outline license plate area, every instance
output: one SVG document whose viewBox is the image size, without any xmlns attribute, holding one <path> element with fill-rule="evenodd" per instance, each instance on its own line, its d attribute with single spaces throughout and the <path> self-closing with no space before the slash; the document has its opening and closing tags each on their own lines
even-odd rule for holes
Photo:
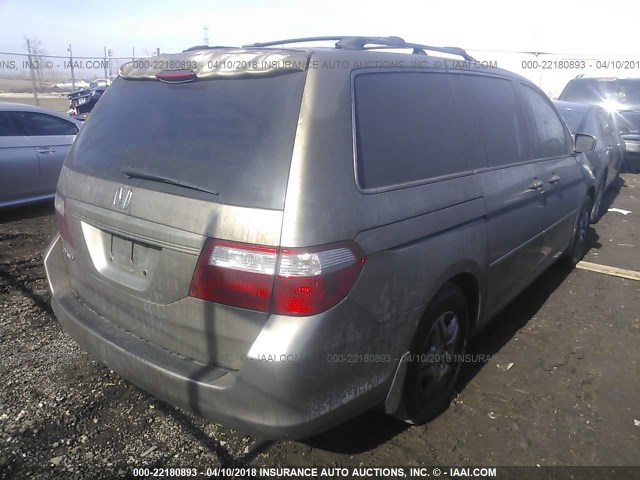
<svg viewBox="0 0 640 480">
<path fill-rule="evenodd" d="M 109 261 L 116 267 L 137 275 L 147 276 L 155 258 L 161 248 L 128 239 L 111 233 L 110 238 L 110 244 Z"/>
</svg>

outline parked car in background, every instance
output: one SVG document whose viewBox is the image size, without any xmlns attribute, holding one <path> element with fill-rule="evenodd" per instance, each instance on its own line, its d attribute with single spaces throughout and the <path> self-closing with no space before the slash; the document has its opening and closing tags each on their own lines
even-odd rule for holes
<svg viewBox="0 0 640 480">
<path fill-rule="evenodd" d="M 58 83 L 52 86 L 52 90 L 57 91 L 72 91 L 80 89 L 85 89 L 89 88 L 90 84 L 83 80 L 78 80 L 74 82 L 70 81 Z"/>
<path fill-rule="evenodd" d="M 594 78 L 588 77 L 578 77 L 569 81 L 559 96 L 559 100 L 580 103 L 588 103 L 600 105 L 610 111 L 623 110 L 640 110 L 640 78 L 627 78 L 605 77 Z"/>
<path fill-rule="evenodd" d="M 21 104 L 0 102 L 0 208 L 53 199 L 60 172 L 65 158 L 81 124 L 67 116 L 47 109 Z"/>
<path fill-rule="evenodd" d="M 625 171 L 633 173 L 640 173 L 640 110 L 630 111 L 616 111 L 615 118 L 618 130 L 625 144 Z"/>
<path fill-rule="evenodd" d="M 424 423 L 439 413 L 452 399 L 468 339 L 559 257 L 572 265 L 582 257 L 594 193 L 593 176 L 581 153 L 593 149 L 594 137 L 577 133 L 574 140 L 548 97 L 529 80 L 504 70 L 482 67 L 462 49 L 411 44 L 397 37 L 331 37 L 337 48 L 301 48 L 299 38 L 233 48 L 202 48 L 153 58 L 158 65 L 186 65 L 185 70 L 144 69 L 137 62 L 125 64 L 71 149 L 59 181 L 55 207 L 59 231 L 46 253 L 45 265 L 55 313 L 63 328 L 94 356 L 142 388 L 167 401 L 233 427 L 271 438 L 306 438 L 376 406 L 411 423 Z M 425 51 L 462 57 L 459 68 L 442 70 L 444 60 Z M 426 69 L 380 68 L 416 59 Z M 342 68 L 314 68 L 324 64 Z"/>
<path fill-rule="evenodd" d="M 96 104 L 102 95 L 106 90 L 108 86 L 98 86 L 93 88 L 79 91 L 67 95 L 70 102 L 69 109 L 67 113 L 79 121 L 84 121 Z"/>
<path fill-rule="evenodd" d="M 624 144 L 616 129 L 614 115 L 598 105 L 560 101 L 554 101 L 555 105 L 571 131 L 589 134 L 596 139 L 596 148 L 586 155 L 595 177 L 596 193 L 590 217 L 592 223 L 597 222 L 604 212 L 602 210 L 602 197 L 618 176 L 624 159 Z"/>
<path fill-rule="evenodd" d="M 90 82 L 89 87 L 91 89 L 97 87 L 105 87 L 110 85 L 111 84 L 111 80 L 107 78 L 105 79 L 96 79 Z"/>
</svg>

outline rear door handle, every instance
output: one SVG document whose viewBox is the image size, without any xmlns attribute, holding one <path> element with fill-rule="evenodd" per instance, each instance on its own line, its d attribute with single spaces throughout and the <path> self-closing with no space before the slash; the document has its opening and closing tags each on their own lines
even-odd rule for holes
<svg viewBox="0 0 640 480">
<path fill-rule="evenodd" d="M 45 148 L 38 148 L 37 151 L 38 153 L 43 154 L 48 154 L 55 153 L 55 149 L 52 148 L 52 147 L 49 147 Z"/>
<path fill-rule="evenodd" d="M 536 178 L 531 184 L 529 187 L 529 190 L 539 190 L 544 186 L 543 182 Z"/>
<path fill-rule="evenodd" d="M 554 173 L 549 179 L 548 182 L 553 184 L 559 182 L 560 180 L 560 176 Z"/>
</svg>

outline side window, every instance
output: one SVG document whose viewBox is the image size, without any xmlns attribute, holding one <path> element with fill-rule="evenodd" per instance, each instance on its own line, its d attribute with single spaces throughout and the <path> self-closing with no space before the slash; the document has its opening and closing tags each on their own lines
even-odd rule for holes
<svg viewBox="0 0 640 480">
<path fill-rule="evenodd" d="M 536 158 L 545 158 L 571 154 L 571 146 L 568 140 L 567 134 L 563 124 L 552 107 L 549 100 L 539 92 L 528 86 L 524 85 L 522 90 L 524 94 L 525 100 L 529 103 L 533 119 L 535 130 L 534 142 L 536 147 Z"/>
<path fill-rule="evenodd" d="M 368 73 L 357 75 L 354 80 L 357 161 L 358 183 L 363 188 L 374 188 L 400 184 L 466 171 L 468 158 L 464 139 L 464 120 L 456 99 L 449 74 L 413 72 L 389 72 L 385 73 Z"/>
<path fill-rule="evenodd" d="M 5 136 L 18 136 L 23 135 L 16 127 L 11 118 L 11 112 L 0 112 L 0 137 Z"/>
<path fill-rule="evenodd" d="M 499 166 L 527 160 L 527 138 L 524 122 L 521 115 L 515 90 L 510 80 L 491 77 L 472 75 L 465 75 L 465 82 L 471 103 L 478 119 L 484 142 L 488 166 Z"/>
<path fill-rule="evenodd" d="M 15 112 L 16 116 L 24 127 L 28 135 L 33 136 L 60 135 L 74 135 L 78 133 L 78 129 L 76 125 L 71 122 L 50 115 L 33 112 Z"/>
</svg>

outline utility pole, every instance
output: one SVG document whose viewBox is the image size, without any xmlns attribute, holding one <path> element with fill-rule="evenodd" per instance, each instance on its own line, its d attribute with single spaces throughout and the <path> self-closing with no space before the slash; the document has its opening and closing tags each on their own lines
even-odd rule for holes
<svg viewBox="0 0 640 480">
<path fill-rule="evenodd" d="M 156 51 L 156 56 L 160 55 L 160 48 L 157 48 Z"/>
<path fill-rule="evenodd" d="M 113 55 L 113 51 L 112 49 L 108 49 L 108 57 L 109 55 L 108 64 L 108 69 L 109 77 L 108 75 L 109 81 L 111 81 L 112 77 L 112 65 L 111 58 Z"/>
<path fill-rule="evenodd" d="M 34 99 L 35 105 L 39 107 L 39 101 L 37 93 L 35 73 L 34 70 L 34 62 L 32 58 L 32 51 L 30 41 L 27 37 L 26 41 L 28 50 L 28 59 L 31 79 L 32 81 L 32 88 Z"/>
<path fill-rule="evenodd" d="M 203 25 L 203 44 L 207 46 L 209 45 L 209 29 L 208 25 Z"/>
<path fill-rule="evenodd" d="M 72 90 L 76 91 L 75 90 L 75 74 L 74 69 L 72 51 L 72 47 L 70 43 L 68 49 L 69 55 L 69 63 L 71 72 L 71 76 Z"/>
<path fill-rule="evenodd" d="M 104 59 L 103 63 L 104 69 L 104 77 L 105 79 L 109 78 L 109 73 L 108 71 L 109 65 L 107 57 L 107 48 L 105 45 L 104 50 Z"/>
</svg>

